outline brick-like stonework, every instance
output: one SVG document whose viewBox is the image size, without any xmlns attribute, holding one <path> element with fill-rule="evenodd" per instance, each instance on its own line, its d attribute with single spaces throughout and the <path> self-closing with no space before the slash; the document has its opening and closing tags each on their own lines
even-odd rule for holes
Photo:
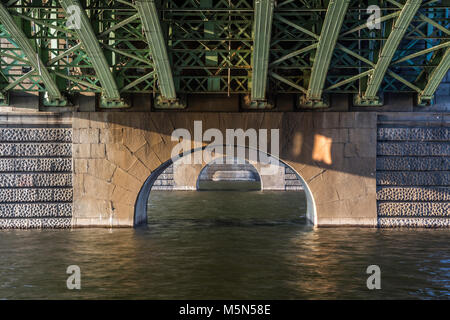
<svg viewBox="0 0 450 320">
<path fill-rule="evenodd" d="M 61 158 L 57 157 L 55 158 L 0 158 L 0 172 L 72 172 L 72 158 Z"/>
<path fill-rule="evenodd" d="M 383 124 L 377 130 L 377 188 L 377 198 L 378 226 L 383 227 L 425 227 L 429 228 L 450 227 L 450 215 L 449 211 L 450 195 L 450 131 L 449 124 L 442 120 L 442 116 L 425 116 L 421 118 L 414 115 L 408 123 L 408 115 L 400 115 L 400 123 L 396 123 L 395 116 L 384 115 L 380 116 Z"/>
<path fill-rule="evenodd" d="M 72 217 L 72 203 L 1 203 L 0 206 L 1 218 L 23 218 L 46 217 L 50 217 L 54 218 L 61 217 Z"/>
<path fill-rule="evenodd" d="M 5 142 L 40 142 L 38 143 L 47 142 L 66 142 L 71 143 L 72 139 L 71 131 L 64 128 L 44 128 L 46 129 L 38 128 L 0 128 L 0 141 Z"/>
<path fill-rule="evenodd" d="M 439 156 L 450 157 L 450 144 L 447 142 L 431 142 L 425 141 L 423 142 L 379 142 L 377 145 L 377 151 L 378 155 L 399 156 Z"/>
<path fill-rule="evenodd" d="M 377 133 L 377 137 L 380 142 L 382 140 L 399 141 L 448 141 L 450 134 L 450 128 L 443 127 L 433 128 L 388 128 L 379 128 Z"/>
<path fill-rule="evenodd" d="M 72 145 L 69 143 L 36 143 L 0 143 L 0 157 L 70 157 L 72 152 Z"/>
<path fill-rule="evenodd" d="M 58 115 L 54 121 L 48 116 L 33 115 L 28 118 L 24 116 L 20 117 L 20 127 L 0 127 L 0 228 L 17 228 L 21 229 L 36 228 L 68 228 L 72 226 L 72 202 L 73 198 L 72 177 L 72 129 L 65 124 L 61 124 Z M 27 120 L 31 122 L 27 128 Z"/>
<path fill-rule="evenodd" d="M 388 157 L 378 156 L 377 159 L 377 170 L 390 171 L 450 171 L 450 157 Z"/>
</svg>

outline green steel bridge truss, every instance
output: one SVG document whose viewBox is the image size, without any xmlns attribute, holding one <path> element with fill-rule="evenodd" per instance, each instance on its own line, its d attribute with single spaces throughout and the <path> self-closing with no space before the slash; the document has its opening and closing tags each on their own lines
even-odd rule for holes
<svg viewBox="0 0 450 320">
<path fill-rule="evenodd" d="M 7 103 L 9 91 L 43 92 L 45 105 L 64 106 L 72 94 L 82 92 L 93 92 L 101 94 L 101 106 L 107 108 L 127 107 L 126 97 L 134 93 L 153 93 L 160 108 L 183 108 L 181 97 L 189 93 L 243 94 L 250 108 L 266 108 L 271 106 L 270 98 L 279 93 L 298 94 L 300 105 L 310 108 L 327 107 L 327 96 L 331 93 L 354 93 L 354 104 L 364 106 L 382 105 L 384 92 L 416 92 L 419 105 L 432 104 L 434 93 L 450 67 L 450 1 L 444 0 L 169 0 L 0 0 L 0 103 Z M 371 26 L 367 23 L 370 17 L 380 17 Z M 379 10 L 368 11 L 369 6 L 378 6 Z"/>
</svg>

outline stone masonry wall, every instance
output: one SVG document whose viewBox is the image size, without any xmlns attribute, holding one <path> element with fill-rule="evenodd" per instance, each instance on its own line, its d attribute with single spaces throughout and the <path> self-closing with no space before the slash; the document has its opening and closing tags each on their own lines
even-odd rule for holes
<svg viewBox="0 0 450 320">
<path fill-rule="evenodd" d="M 353 112 L 349 113 L 327 112 L 205 113 L 183 112 L 93 112 L 89 113 L 73 113 L 74 200 L 73 223 L 75 227 L 86 226 L 133 226 L 137 196 L 147 178 L 164 162 L 170 159 L 172 148 L 177 144 L 170 139 L 175 128 L 186 128 L 193 134 L 194 120 L 203 121 L 203 132 L 210 128 L 218 128 L 225 135 L 225 129 L 280 129 L 280 158 L 294 169 L 306 182 L 314 198 L 317 225 L 354 225 L 377 226 L 375 169 L 376 151 L 376 114 L 371 112 Z"/>
<path fill-rule="evenodd" d="M 64 228 L 71 227 L 72 209 L 72 131 L 69 120 L 56 116 L 44 115 L 25 115 L 3 114 L 0 117 L 0 229 L 5 228 Z"/>
<path fill-rule="evenodd" d="M 377 158 L 377 192 L 378 222 L 380 227 L 450 227 L 450 212 L 449 208 L 450 196 L 450 119 L 445 119 L 442 115 L 426 116 L 399 115 L 395 116 L 379 115 Z"/>
</svg>

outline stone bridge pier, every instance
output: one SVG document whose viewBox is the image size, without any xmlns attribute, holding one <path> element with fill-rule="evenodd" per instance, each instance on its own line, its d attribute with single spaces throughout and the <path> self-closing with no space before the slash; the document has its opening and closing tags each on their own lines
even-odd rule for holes
<svg viewBox="0 0 450 320">
<path fill-rule="evenodd" d="M 172 150 L 178 142 L 171 139 L 172 131 L 181 128 L 188 129 L 194 141 L 194 121 L 202 121 L 203 131 L 217 127 L 226 137 L 226 129 L 269 129 L 279 129 L 280 160 L 301 177 L 309 199 L 308 207 L 311 221 L 318 226 L 343 225 L 377 226 L 376 169 L 377 114 L 372 112 L 321 112 L 214 113 L 174 112 L 88 112 L 73 114 L 73 212 L 72 223 L 73 227 L 94 226 L 131 227 L 145 220 L 146 214 L 143 202 L 147 201 L 149 186 L 144 186 L 153 173 L 160 174 L 170 163 Z"/>
<path fill-rule="evenodd" d="M 306 216 L 315 226 L 422 227 L 448 227 L 450 223 L 450 121 L 448 113 L 392 112 L 159 112 L 134 112 L 77 112 L 60 114 L 48 113 L 19 114 L 15 113 L 0 114 L 0 228 L 132 227 L 145 222 L 147 217 L 146 205 L 153 183 L 161 189 L 172 178 L 172 188 L 194 190 L 202 169 L 210 163 L 203 159 L 201 164 L 183 165 L 172 163 L 172 152 L 180 141 L 171 139 L 175 129 L 186 129 L 189 134 L 188 149 L 201 149 L 211 142 L 201 135 L 209 129 L 217 129 L 226 138 L 228 129 L 257 130 L 268 129 L 268 149 L 258 151 L 280 160 L 277 175 L 270 177 L 261 176 L 262 163 L 247 161 L 260 175 L 263 189 L 293 190 L 301 184 L 306 194 L 308 211 Z M 271 136 L 271 129 L 278 129 L 279 155 L 273 155 Z M 195 121 L 201 121 L 202 133 L 196 135 Z M 226 156 L 217 152 L 216 157 Z"/>
</svg>

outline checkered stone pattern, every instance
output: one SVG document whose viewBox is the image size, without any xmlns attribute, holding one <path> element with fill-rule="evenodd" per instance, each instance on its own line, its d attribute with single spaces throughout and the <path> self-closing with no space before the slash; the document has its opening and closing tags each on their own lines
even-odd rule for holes
<svg viewBox="0 0 450 320">
<path fill-rule="evenodd" d="M 377 200 L 378 226 L 383 228 L 396 227 L 425 228 L 433 228 L 450 227 L 450 215 L 449 211 L 450 197 L 450 123 L 443 123 L 437 124 L 421 122 L 416 119 L 413 124 L 403 123 L 399 125 L 392 124 L 379 126 L 377 130 Z"/>
<path fill-rule="evenodd" d="M 72 129 L 68 127 L 39 127 L 22 125 L 16 128 L 6 127 L 0 127 L 0 229 L 70 228 L 72 224 L 73 183 L 72 178 Z"/>
</svg>

